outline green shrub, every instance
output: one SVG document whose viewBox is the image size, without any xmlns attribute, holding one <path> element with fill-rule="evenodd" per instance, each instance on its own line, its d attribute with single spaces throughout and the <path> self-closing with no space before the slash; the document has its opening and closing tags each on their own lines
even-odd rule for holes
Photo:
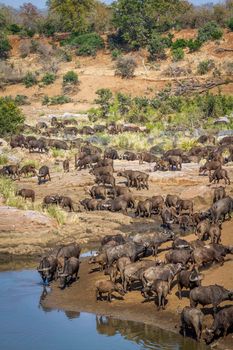
<svg viewBox="0 0 233 350">
<path fill-rule="evenodd" d="M 53 84 L 56 79 L 56 77 L 54 73 L 50 73 L 48 72 L 42 77 L 42 81 L 44 85 L 49 85 Z"/>
<path fill-rule="evenodd" d="M 153 33 L 148 45 L 149 57 L 150 60 L 154 61 L 162 59 L 166 59 L 166 55 L 165 50 L 166 46 L 164 42 L 162 37 L 156 33 Z"/>
<path fill-rule="evenodd" d="M 174 35 L 170 33 L 168 33 L 168 35 L 164 37 L 164 35 L 161 39 L 161 40 L 164 45 L 164 47 L 168 48 L 172 47 L 173 41 L 172 41 L 174 37 Z"/>
<path fill-rule="evenodd" d="M 204 27 L 199 28 L 198 33 L 198 38 L 197 36 L 198 41 L 203 42 L 205 42 L 209 40 L 217 40 L 221 38 L 223 34 L 223 30 L 221 28 L 216 22 L 212 21 L 207 23 L 203 26 Z"/>
<path fill-rule="evenodd" d="M 8 162 L 8 157 L 5 155 L 0 155 L 0 165 L 3 166 L 1 165 L 6 165 Z"/>
<path fill-rule="evenodd" d="M 201 61 L 198 65 L 197 69 L 197 73 L 201 75 L 203 75 L 207 73 L 212 69 L 215 67 L 214 61 L 211 59 L 209 60 Z"/>
<path fill-rule="evenodd" d="M 64 95 L 60 95 L 52 97 L 48 97 L 47 95 L 45 96 L 44 97 L 42 101 L 42 105 L 60 105 L 68 103 L 72 101 L 73 100 L 69 97 Z"/>
<path fill-rule="evenodd" d="M 19 106 L 25 105 L 29 105 L 31 103 L 29 102 L 28 101 L 28 97 L 24 95 L 16 95 L 15 100 L 14 98 L 15 103 Z"/>
<path fill-rule="evenodd" d="M 115 60 L 119 57 L 120 57 L 122 53 L 121 50 L 117 49 L 115 49 L 111 51 L 111 56 L 113 60 Z"/>
<path fill-rule="evenodd" d="M 14 23 L 12 25 L 11 23 L 8 27 L 8 30 L 13 34 L 18 34 L 21 30 L 20 26 Z"/>
<path fill-rule="evenodd" d="M 71 84 L 75 85 L 78 84 L 79 81 L 77 73 L 73 71 L 68 71 L 63 77 L 63 85 Z"/>
<path fill-rule="evenodd" d="M 37 84 L 38 83 L 37 78 L 35 74 L 31 72 L 28 72 L 25 77 L 24 76 L 23 82 L 26 87 L 27 88 L 31 87 Z"/>
<path fill-rule="evenodd" d="M 22 113 L 14 101 L 10 98 L 5 97 L 7 98 L 0 97 L 0 136 L 3 136 L 7 134 L 15 134 L 18 130 L 23 124 L 25 119 Z"/>
<path fill-rule="evenodd" d="M 63 44 L 67 44 L 77 49 L 76 51 L 76 55 L 81 56 L 91 56 L 89 55 L 95 56 L 97 51 L 103 48 L 104 48 L 104 42 L 102 38 L 96 33 L 89 33 L 80 35 L 73 34 L 70 39 L 63 41 Z"/>
<path fill-rule="evenodd" d="M 96 93 L 98 97 L 94 102 L 100 105 L 100 109 L 101 117 L 105 118 L 109 112 L 109 111 L 111 104 L 112 97 L 113 95 L 110 89 L 104 89 L 104 88 L 97 90 Z"/>
<path fill-rule="evenodd" d="M 11 46 L 9 41 L 6 37 L 2 36 L 0 36 L 0 59 L 6 59 L 10 56 L 9 55 L 11 49 Z"/>
<path fill-rule="evenodd" d="M 187 46 L 189 49 L 189 51 L 190 53 L 198 51 L 201 47 L 202 45 L 201 41 L 197 40 L 199 39 L 192 40 L 194 39 L 191 39 L 187 41 Z"/>
<path fill-rule="evenodd" d="M 228 21 L 227 25 L 230 30 L 233 31 L 233 17 Z"/>
<path fill-rule="evenodd" d="M 177 39 L 176 41 L 172 43 L 172 49 L 174 50 L 180 48 L 186 48 L 187 44 L 187 41 L 184 39 Z"/>
<path fill-rule="evenodd" d="M 181 60 L 184 59 L 184 52 L 182 48 L 176 48 L 178 49 L 173 49 L 172 52 L 172 57 L 173 61 L 175 61 L 176 62 Z"/>
<path fill-rule="evenodd" d="M 126 79 L 133 78 L 135 70 L 137 66 L 137 64 L 134 58 L 130 57 L 119 57 L 117 60 L 116 65 L 116 69 L 115 74 L 120 76 L 123 78 L 128 78 Z"/>
<path fill-rule="evenodd" d="M 65 154 L 65 151 L 60 149 L 53 148 L 51 149 L 52 151 L 52 156 L 55 158 L 59 158 L 57 157 L 63 158 Z"/>
</svg>

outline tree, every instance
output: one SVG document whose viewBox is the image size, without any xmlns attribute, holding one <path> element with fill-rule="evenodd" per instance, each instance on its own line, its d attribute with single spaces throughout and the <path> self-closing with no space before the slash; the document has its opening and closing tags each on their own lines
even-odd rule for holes
<svg viewBox="0 0 233 350">
<path fill-rule="evenodd" d="M 100 105 L 100 107 L 101 117 L 106 118 L 109 112 L 109 111 L 111 104 L 113 95 L 111 91 L 111 90 L 103 88 L 98 90 L 97 89 L 96 93 L 98 96 L 98 97 L 95 101 L 95 103 Z"/>
<path fill-rule="evenodd" d="M 186 9 L 187 9 L 186 2 L 181 0 L 156 0 L 158 1 L 150 0 L 118 0 L 113 6 L 113 22 L 119 33 L 132 49 L 136 49 L 147 44 L 148 40 L 155 29 L 166 30 L 174 24 L 176 20 L 176 16 Z"/>
<path fill-rule="evenodd" d="M 89 19 L 90 26 L 92 31 L 94 31 L 98 33 L 105 33 L 105 32 L 110 30 L 112 26 L 111 22 L 112 16 L 112 11 L 111 7 L 105 4 L 98 1 L 96 1 L 94 6 L 90 14 Z"/>
<path fill-rule="evenodd" d="M 19 127 L 23 125 L 25 119 L 21 111 L 12 99 L 5 97 L 7 98 L 0 97 L 0 136 L 4 136 L 7 134 L 14 134 L 18 131 Z"/>
<path fill-rule="evenodd" d="M 88 18 L 89 14 L 92 9 L 94 4 L 94 0 L 62 0 L 64 1 L 58 0 L 48 0 L 47 3 L 50 12 L 54 13 L 59 16 L 62 26 L 63 30 L 67 31 L 80 32 L 80 33 L 85 32 L 88 26 Z"/>
<path fill-rule="evenodd" d="M 40 17 L 41 17 L 38 8 L 31 3 L 24 3 L 20 8 L 20 12 L 19 14 L 22 20 L 22 23 L 25 28 L 29 31 L 36 31 Z"/>
</svg>

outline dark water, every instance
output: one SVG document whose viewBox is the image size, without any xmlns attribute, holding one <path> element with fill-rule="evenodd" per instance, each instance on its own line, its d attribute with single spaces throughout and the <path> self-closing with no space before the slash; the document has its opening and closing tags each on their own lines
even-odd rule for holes
<svg viewBox="0 0 233 350">
<path fill-rule="evenodd" d="M 41 297 L 46 297 L 44 289 L 40 281 L 39 275 L 34 270 L 24 270 L 22 271 L 0 272 L 0 349 L 3 350 L 142 350 L 146 349 L 167 350 L 201 350 L 208 349 L 203 345 L 199 345 L 193 341 L 174 334 L 155 329 L 154 327 L 134 322 L 122 321 L 110 318 L 97 316 L 92 314 L 73 312 L 65 312 L 47 309 L 43 309 L 40 304 Z"/>
</svg>

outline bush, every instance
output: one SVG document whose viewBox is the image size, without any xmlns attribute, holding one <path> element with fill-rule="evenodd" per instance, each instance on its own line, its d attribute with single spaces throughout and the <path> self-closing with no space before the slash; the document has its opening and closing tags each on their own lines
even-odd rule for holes
<svg viewBox="0 0 233 350">
<path fill-rule="evenodd" d="M 29 105 L 30 103 L 28 101 L 28 97 L 24 95 L 17 95 L 14 100 L 17 105 L 20 106 L 25 105 Z"/>
<path fill-rule="evenodd" d="M 150 60 L 154 61 L 162 59 L 166 59 L 166 55 L 165 50 L 166 46 L 164 42 L 162 37 L 156 33 L 153 33 L 153 34 L 149 42 L 148 49 L 150 55 L 149 58 Z"/>
<path fill-rule="evenodd" d="M 53 84 L 56 79 L 56 77 L 54 73 L 48 73 L 50 72 L 46 73 L 45 74 L 42 78 L 42 81 L 44 85 L 49 85 Z"/>
<path fill-rule="evenodd" d="M 120 76 L 123 78 L 128 78 L 126 79 L 133 78 L 135 70 L 135 69 L 137 66 L 137 64 L 134 58 L 128 57 L 119 57 L 116 64 L 116 69 L 115 74 Z"/>
<path fill-rule="evenodd" d="M 204 60 L 206 61 L 202 61 L 198 64 L 197 71 L 198 74 L 203 75 L 207 73 L 212 69 L 215 67 L 214 61 L 212 60 Z"/>
<path fill-rule="evenodd" d="M 71 84 L 75 85 L 79 82 L 77 73 L 73 71 L 68 71 L 63 77 L 63 85 Z"/>
<path fill-rule="evenodd" d="M 10 24 L 8 28 L 9 31 L 13 34 L 18 34 L 21 30 L 20 26 L 16 25 L 18 24 L 12 23 L 14 24 Z"/>
<path fill-rule="evenodd" d="M 9 40 L 5 37 L 1 37 L 0 35 L 0 59 L 6 59 L 10 56 L 9 55 L 11 49 L 11 46 Z"/>
<path fill-rule="evenodd" d="M 68 103 L 72 101 L 70 97 L 63 95 L 59 95 L 57 96 L 52 97 L 44 96 L 44 97 L 42 101 L 42 105 L 59 105 Z"/>
<path fill-rule="evenodd" d="M 186 48 L 187 46 L 187 41 L 184 39 L 177 39 L 176 41 L 172 43 L 172 49 L 175 49 L 173 50 L 180 48 Z"/>
<path fill-rule="evenodd" d="M 112 93 L 110 89 L 106 89 L 102 88 L 102 89 L 97 90 L 96 93 L 98 97 L 95 101 L 95 103 L 99 104 L 100 106 L 101 117 L 105 118 L 109 112 L 109 111 L 111 104 L 113 94 Z"/>
<path fill-rule="evenodd" d="M 22 113 L 15 103 L 11 98 L 4 98 L 0 97 L 0 136 L 3 136 L 7 134 L 15 134 L 18 130 L 23 124 L 25 119 Z"/>
<path fill-rule="evenodd" d="M 187 47 L 189 48 L 189 52 L 192 53 L 199 50 L 200 49 L 202 45 L 201 41 L 197 40 L 199 39 L 192 40 L 194 39 L 191 39 L 187 41 Z"/>
<path fill-rule="evenodd" d="M 206 23 L 203 27 L 198 30 L 198 38 L 197 36 L 198 41 L 203 42 L 205 42 L 209 40 L 217 40 L 221 38 L 223 34 L 223 31 L 217 23 L 213 21 Z"/>
<path fill-rule="evenodd" d="M 73 47 L 77 48 L 76 53 L 77 56 L 95 56 L 97 51 L 103 48 L 104 48 L 104 42 L 102 38 L 96 33 L 89 33 L 80 35 L 73 34 L 70 39 L 63 41 L 63 44 L 67 44 Z"/>
<path fill-rule="evenodd" d="M 115 60 L 119 57 L 120 57 L 122 53 L 121 50 L 117 49 L 115 49 L 111 51 L 111 56 L 113 60 Z"/>
<path fill-rule="evenodd" d="M 37 84 L 38 82 L 36 76 L 36 75 L 31 72 L 28 72 L 25 77 L 24 76 L 23 82 L 26 87 L 27 88 L 31 87 Z"/>
<path fill-rule="evenodd" d="M 227 25 L 230 30 L 233 31 L 233 17 L 228 21 Z"/>
<path fill-rule="evenodd" d="M 173 49 L 172 52 L 172 57 L 173 61 L 175 61 L 176 62 L 181 60 L 184 59 L 184 52 L 182 48 L 176 48 L 178 49 Z"/>
</svg>

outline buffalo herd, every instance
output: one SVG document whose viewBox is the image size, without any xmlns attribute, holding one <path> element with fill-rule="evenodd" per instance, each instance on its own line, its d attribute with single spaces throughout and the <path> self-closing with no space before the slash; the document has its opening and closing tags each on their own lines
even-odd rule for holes
<svg viewBox="0 0 233 350">
<path fill-rule="evenodd" d="M 147 129 L 132 125 L 118 125 L 114 123 L 107 125 L 84 126 L 80 129 L 75 121 L 65 122 L 52 118 L 50 126 L 43 122 L 38 123 L 33 132 L 40 132 L 40 137 L 20 135 L 13 137 L 9 143 L 12 148 L 21 147 L 31 152 L 48 153 L 51 147 L 66 150 L 78 148 L 74 160 L 74 168 L 76 172 L 88 170 L 93 179 L 93 186 L 88 189 L 88 197 L 79 200 L 79 210 L 121 212 L 126 215 L 145 218 L 158 217 L 162 227 L 154 233 L 127 235 L 118 234 L 106 236 L 102 239 L 99 251 L 88 262 L 110 277 L 95 281 L 96 300 L 107 300 L 111 302 L 113 293 L 118 293 L 121 297 L 133 290 L 140 290 L 142 297 L 147 301 L 154 300 L 159 310 L 164 309 L 169 301 L 169 296 L 176 283 L 178 287 L 177 299 L 184 297 L 183 289 L 188 290 L 190 306 L 185 306 L 181 313 L 181 330 L 185 336 L 187 330 L 192 330 L 197 340 L 204 338 L 208 344 L 221 335 L 226 335 L 233 323 L 233 304 L 220 307 L 221 302 L 233 300 L 233 290 L 228 290 L 218 284 L 202 286 L 203 275 L 201 271 L 215 264 L 224 265 L 226 256 L 233 253 L 233 246 L 223 245 L 221 240 L 222 224 L 226 219 L 230 220 L 233 209 L 233 201 L 226 186 L 230 185 L 229 174 L 224 165 L 233 160 L 233 137 L 228 136 L 219 141 L 213 136 L 203 135 L 197 140 L 200 146 L 194 146 L 187 153 L 177 147 L 158 155 L 154 146 L 148 151 L 137 153 L 128 150 L 123 153 L 109 147 L 104 150 L 81 138 L 73 139 L 79 135 L 92 135 L 96 133 L 106 131 L 110 134 L 117 134 L 125 131 L 147 133 Z M 199 177 L 208 174 L 209 184 L 223 182 L 225 186 L 218 186 L 213 190 L 211 207 L 196 212 L 193 201 L 174 194 L 155 195 L 150 193 L 150 172 L 141 171 L 139 166 L 145 162 L 153 165 L 153 171 L 182 171 L 184 163 L 198 162 L 205 160 L 199 168 Z M 62 290 L 78 278 L 81 248 L 78 244 L 73 243 L 66 246 L 57 247 L 41 259 L 38 269 L 44 284 L 58 279 Z M 53 180 L 48 166 L 44 165 L 37 169 L 32 165 L 5 165 L 0 170 L 0 175 L 16 180 L 28 175 L 37 176 L 38 185 Z M 50 205 L 58 205 L 71 211 L 77 210 L 72 198 L 55 193 L 45 196 L 41 207 L 46 208 Z M 206 316 L 198 306 L 212 305 L 213 323 L 203 334 L 203 322 Z M 116 159 L 138 162 L 138 170 L 123 169 L 116 171 L 114 167 Z M 16 195 L 35 202 L 35 192 L 28 188 L 17 190 Z M 197 238 L 190 242 L 175 233 L 174 226 L 181 233 L 191 229 Z M 70 170 L 70 159 L 63 160 L 63 171 L 67 174 Z M 151 196 L 139 198 L 134 194 L 142 190 Z M 162 261 L 159 255 L 165 249 L 160 246 L 168 241 L 165 254 Z M 66 141 L 59 139 L 51 139 L 50 136 L 65 137 Z M 150 255 L 155 258 L 149 260 Z M 224 157 L 227 151 L 228 156 Z"/>
</svg>

